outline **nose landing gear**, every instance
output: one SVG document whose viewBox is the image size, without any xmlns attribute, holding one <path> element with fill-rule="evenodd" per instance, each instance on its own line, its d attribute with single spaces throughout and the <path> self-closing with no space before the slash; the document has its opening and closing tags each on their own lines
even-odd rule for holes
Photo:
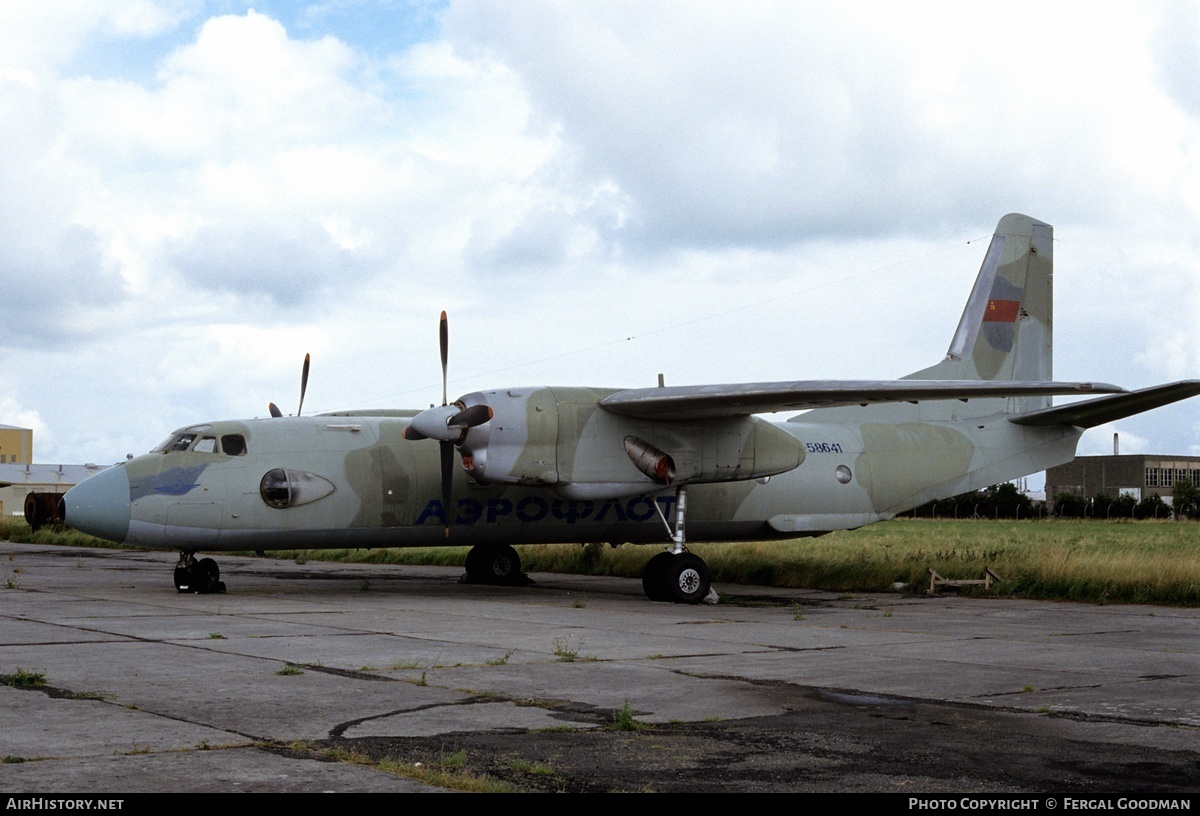
<svg viewBox="0 0 1200 816">
<path fill-rule="evenodd" d="M 174 569 L 174 581 L 176 589 L 181 593 L 194 593 L 205 594 L 226 592 L 226 586 L 220 579 L 219 565 L 212 557 L 196 560 L 193 552 L 181 551 L 179 560 Z"/>
<path fill-rule="evenodd" d="M 524 586 L 533 582 L 521 570 L 521 562 L 517 551 L 511 546 L 502 544 L 497 546 L 475 545 L 468 553 L 466 560 L 466 582 L 497 585 Z"/>
</svg>

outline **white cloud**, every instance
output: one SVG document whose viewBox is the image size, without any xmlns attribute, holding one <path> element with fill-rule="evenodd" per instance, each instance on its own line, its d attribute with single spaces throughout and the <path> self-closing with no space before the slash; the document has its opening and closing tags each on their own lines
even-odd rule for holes
<svg viewBox="0 0 1200 816">
<path fill-rule="evenodd" d="M 147 2 L 143 0 L 43 0 L 37 3 L 6 3 L 0 6 L 0 65 L 17 66 L 35 72 L 58 69 L 68 65 L 95 36 L 106 36 L 142 38 L 170 30 L 187 11 L 183 8 L 173 9 L 171 4 Z"/>
<path fill-rule="evenodd" d="M 819 376 L 895 376 L 934 362 L 944 351 L 984 248 L 975 243 L 1005 211 L 1022 210 L 1057 224 L 1058 375 L 1135 385 L 1200 374 L 1188 321 L 1163 320 L 1163 309 L 1195 313 L 1200 201 L 1198 117 L 1181 82 L 1190 59 L 1161 23 L 1175 6 L 1092 14 L 1018 3 L 1001 12 L 974 6 L 673 3 L 462 3 L 450 4 L 439 30 L 421 5 L 419 32 L 391 30 L 409 18 L 385 6 L 374 26 L 337 24 L 371 7 L 327 4 L 298 11 L 296 23 L 258 11 L 215 15 L 226 3 L 56 3 L 45 13 L 0 9 L 0 271 L 10 307 L 0 319 L 0 384 L 19 405 L 38 405 L 64 460 L 114 459 L 152 446 L 169 428 L 205 418 L 263 413 L 268 399 L 293 410 L 296 374 L 305 350 L 315 352 L 310 408 L 421 403 L 440 396 L 435 331 L 438 310 L 451 309 L 453 389 L 522 383 L 649 384 L 661 370 L 672 383 Z M 1134 436 L 1184 447 L 1184 435 L 1130 423 Z"/>
<path fill-rule="evenodd" d="M 3 395 L 0 399 L 0 417 L 4 418 L 1 424 L 30 429 L 34 432 L 34 438 L 35 444 L 52 440 L 53 438 L 51 430 L 41 417 L 37 410 L 27 408 L 11 398 Z M 45 460 L 39 457 L 39 461 Z"/>
<path fill-rule="evenodd" d="M 1182 120 L 1161 91 L 1147 83 L 1153 68 L 1146 51 L 1153 15 L 1132 9 L 1082 17 L 1073 10 L 1018 4 L 1000 14 L 987 7 L 935 4 L 750 4 L 575 4 L 529 2 L 516 7 L 466 1 L 454 4 L 446 30 L 463 52 L 502 60 L 519 73 L 542 117 L 562 125 L 562 137 L 575 156 L 581 185 L 611 178 L 630 202 L 632 236 L 658 244 L 787 244 L 818 235 L 857 235 L 924 230 L 931 221 L 973 222 L 1036 203 L 1048 214 L 1068 208 L 1093 221 L 1139 204 L 1129 196 L 1131 175 L 1152 186 L 1143 195 L 1180 195 L 1169 187 L 1187 137 Z"/>
</svg>

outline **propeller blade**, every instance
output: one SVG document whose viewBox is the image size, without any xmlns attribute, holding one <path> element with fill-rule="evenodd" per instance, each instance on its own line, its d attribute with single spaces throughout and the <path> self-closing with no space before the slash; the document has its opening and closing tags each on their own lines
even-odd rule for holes
<svg viewBox="0 0 1200 816">
<path fill-rule="evenodd" d="M 493 410 L 487 404 L 478 404 L 463 410 L 451 417 L 447 423 L 447 428 L 466 429 L 481 425 L 491 420 L 494 414 Z"/>
<path fill-rule="evenodd" d="M 414 428 L 410 425 L 403 430 L 402 437 L 409 441 L 417 441 L 430 438 Z"/>
<path fill-rule="evenodd" d="M 448 405 L 447 390 L 448 345 L 448 320 L 446 312 L 442 311 L 440 316 L 439 333 L 441 362 L 443 379 L 443 406 Z"/>
<path fill-rule="evenodd" d="M 275 403 L 271 402 L 269 404 L 269 411 L 271 416 L 275 418 L 281 418 L 283 415 L 280 409 L 276 405 Z"/>
<path fill-rule="evenodd" d="M 310 368 L 310 355 L 306 353 L 302 369 L 300 400 L 297 415 L 299 417 L 301 413 L 309 376 Z"/>
<path fill-rule="evenodd" d="M 454 443 L 449 441 L 441 441 L 440 445 L 441 461 L 441 483 L 442 501 L 444 516 L 444 536 L 449 539 L 450 530 L 453 468 L 454 464 Z"/>
</svg>

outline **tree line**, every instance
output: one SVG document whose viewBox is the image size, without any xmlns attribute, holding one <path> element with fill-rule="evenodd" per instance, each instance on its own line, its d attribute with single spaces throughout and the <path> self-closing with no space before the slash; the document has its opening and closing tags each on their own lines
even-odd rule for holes
<svg viewBox="0 0 1200 816">
<path fill-rule="evenodd" d="M 1034 501 L 1008 482 L 925 504 L 902 515 L 917 518 L 992 518 L 1015 519 L 1043 518 L 1050 515 L 1069 518 L 1123 519 L 1154 519 L 1181 518 L 1200 519 L 1200 489 L 1188 480 L 1180 480 L 1173 487 L 1173 506 L 1156 494 L 1148 494 L 1140 500 L 1128 495 L 1115 498 L 1102 493 L 1091 497 L 1070 493 L 1058 493 L 1048 505 Z"/>
</svg>

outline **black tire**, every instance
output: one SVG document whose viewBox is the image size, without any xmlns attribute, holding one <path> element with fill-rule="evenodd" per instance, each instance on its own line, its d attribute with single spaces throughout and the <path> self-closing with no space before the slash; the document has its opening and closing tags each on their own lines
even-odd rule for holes
<svg viewBox="0 0 1200 816">
<path fill-rule="evenodd" d="M 673 553 L 666 551 L 657 554 L 650 559 L 645 566 L 642 575 L 642 580 L 644 593 L 651 601 L 666 601 L 671 600 L 667 592 L 666 577 L 667 569 L 676 557 Z"/>
<path fill-rule="evenodd" d="M 508 545 L 500 545 L 487 547 L 477 546 L 472 548 L 466 559 L 466 569 L 468 580 L 478 583 L 491 584 L 511 584 L 519 582 L 522 577 L 520 557 L 514 548 Z"/>
<path fill-rule="evenodd" d="M 182 593 L 194 591 L 193 584 L 194 579 L 192 570 L 185 567 L 175 567 L 173 576 L 175 586 L 178 592 Z"/>
<path fill-rule="evenodd" d="M 475 546 L 468 551 L 464 566 L 466 574 L 466 579 L 471 582 L 480 582 L 484 573 L 484 553 L 481 547 Z"/>
<path fill-rule="evenodd" d="M 205 558 L 198 561 L 192 571 L 194 576 L 195 584 L 195 590 L 202 593 L 219 592 L 223 586 L 220 581 L 220 573 L 218 563 L 213 558 Z"/>
<path fill-rule="evenodd" d="M 667 566 L 663 585 L 669 600 L 677 603 L 694 604 L 702 602 L 709 593 L 711 587 L 710 572 L 705 562 L 697 556 L 689 553 L 685 553 L 675 557 Z"/>
</svg>

